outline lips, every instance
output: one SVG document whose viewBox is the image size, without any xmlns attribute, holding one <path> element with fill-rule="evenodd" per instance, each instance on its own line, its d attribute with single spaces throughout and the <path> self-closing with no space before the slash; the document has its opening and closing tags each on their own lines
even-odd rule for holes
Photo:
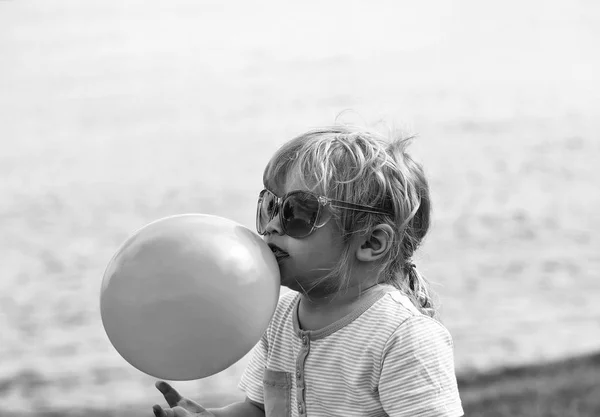
<svg viewBox="0 0 600 417">
<path fill-rule="evenodd" d="M 267 244 L 272 251 L 274 255 L 277 260 L 278 261 L 284 258 L 289 257 L 289 254 L 280 248 L 276 245 L 271 243 Z"/>
</svg>

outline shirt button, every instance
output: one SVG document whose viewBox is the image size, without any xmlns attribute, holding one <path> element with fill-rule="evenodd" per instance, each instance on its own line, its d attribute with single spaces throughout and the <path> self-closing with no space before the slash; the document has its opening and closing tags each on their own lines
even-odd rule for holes
<svg viewBox="0 0 600 417">
<path fill-rule="evenodd" d="M 301 403 L 298 403 L 298 410 L 300 414 L 303 414 L 303 407 Z"/>
<path fill-rule="evenodd" d="M 305 336 L 303 336 L 302 339 L 303 344 L 306 345 L 308 344 L 308 338 Z"/>
</svg>

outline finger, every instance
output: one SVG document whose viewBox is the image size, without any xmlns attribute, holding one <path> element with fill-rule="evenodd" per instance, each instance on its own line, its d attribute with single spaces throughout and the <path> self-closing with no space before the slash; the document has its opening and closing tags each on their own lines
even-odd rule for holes
<svg viewBox="0 0 600 417">
<path fill-rule="evenodd" d="M 174 407 L 178 405 L 178 404 L 182 399 L 181 395 L 172 387 L 167 383 L 163 381 L 157 381 L 155 384 L 156 387 L 163 395 L 170 407 Z"/>
<path fill-rule="evenodd" d="M 155 405 L 152 407 L 155 417 L 167 417 L 166 413 L 165 412 L 162 407 L 158 405 Z"/>
</svg>

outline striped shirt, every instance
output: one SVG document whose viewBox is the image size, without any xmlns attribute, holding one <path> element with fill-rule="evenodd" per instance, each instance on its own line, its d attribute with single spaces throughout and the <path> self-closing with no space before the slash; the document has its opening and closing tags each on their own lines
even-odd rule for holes
<svg viewBox="0 0 600 417">
<path fill-rule="evenodd" d="M 291 291 L 282 295 L 268 329 L 254 349 L 239 385 L 250 400 L 264 404 L 267 417 L 302 416 L 374 416 L 444 416 L 451 417 L 463 415 L 454 369 L 453 344 L 449 332 L 438 321 L 420 313 L 405 295 L 392 287 L 379 287 L 384 291 L 372 291 L 366 294 L 357 309 L 342 319 L 320 330 L 304 332 L 299 326 L 297 314 L 300 294 Z"/>
</svg>

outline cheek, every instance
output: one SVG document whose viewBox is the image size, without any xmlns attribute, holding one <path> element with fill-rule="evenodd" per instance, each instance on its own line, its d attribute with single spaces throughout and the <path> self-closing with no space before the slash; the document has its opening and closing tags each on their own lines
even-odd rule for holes
<svg viewBox="0 0 600 417">
<path fill-rule="evenodd" d="M 288 247 L 288 249 L 293 255 L 294 263 L 298 265 L 302 265 L 304 263 L 315 263 L 324 256 L 327 252 L 319 245 L 303 244 L 299 244 L 292 247 Z"/>
<path fill-rule="evenodd" d="M 324 267 L 328 265 L 336 263 L 339 260 L 343 250 L 342 244 L 332 239 L 314 239 L 316 240 L 299 241 L 297 247 L 294 248 L 294 252 L 297 264 L 301 266 L 302 262 L 308 266 L 320 266 Z"/>
</svg>

